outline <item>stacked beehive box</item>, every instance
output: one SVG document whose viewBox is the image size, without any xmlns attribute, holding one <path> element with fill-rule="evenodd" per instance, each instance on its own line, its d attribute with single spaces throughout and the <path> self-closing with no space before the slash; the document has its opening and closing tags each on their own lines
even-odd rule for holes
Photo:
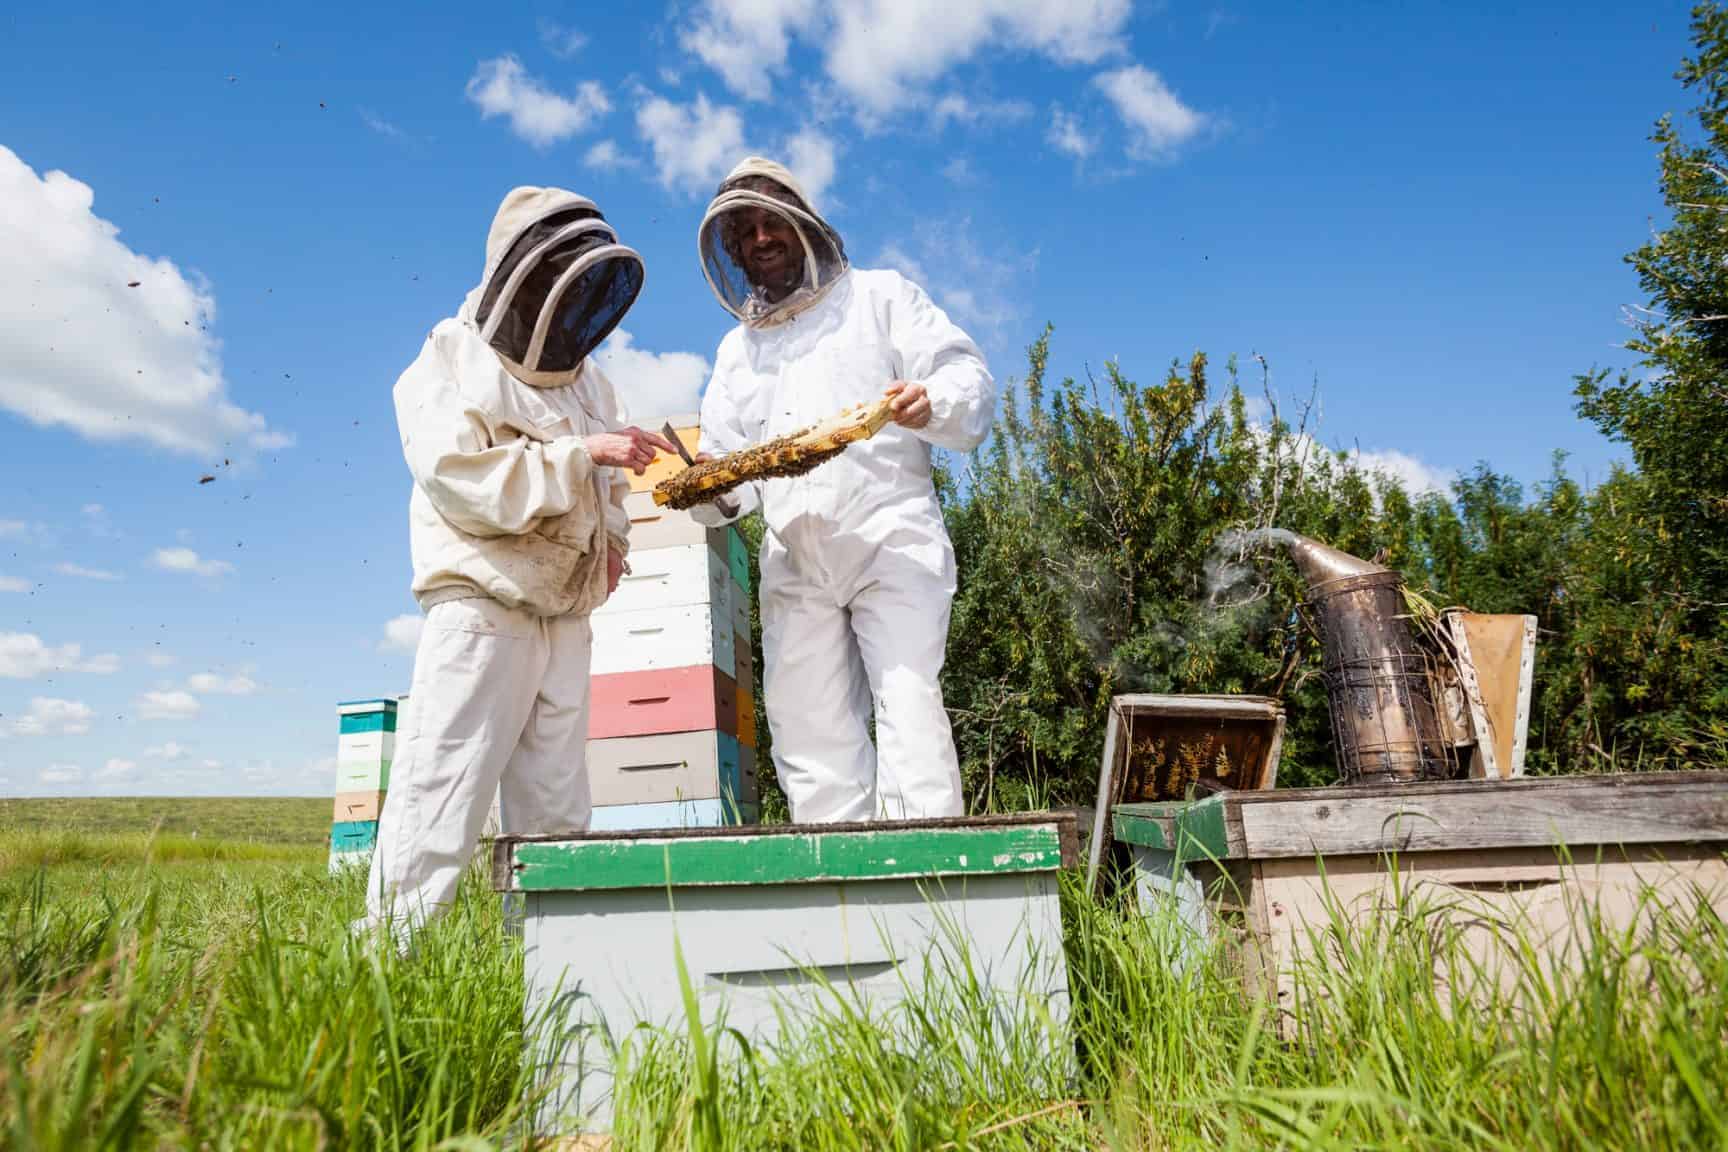
<svg viewBox="0 0 1728 1152">
<path fill-rule="evenodd" d="M 339 726 L 336 791 L 330 847 L 330 866 L 332 871 L 354 864 L 366 865 L 376 840 L 377 825 L 388 783 L 397 727 L 398 700 L 391 698 L 342 703 L 338 706 Z"/>
<path fill-rule="evenodd" d="M 748 555 L 734 528 L 706 529 L 687 514 L 653 504 L 652 487 L 683 465 L 674 457 L 663 457 L 642 476 L 632 476 L 627 508 L 631 523 L 630 572 L 594 618 L 588 763 L 594 811 L 591 828 L 607 831 L 754 823 L 757 803 Z M 692 453 L 698 438 L 694 417 L 670 420 Z"/>
</svg>

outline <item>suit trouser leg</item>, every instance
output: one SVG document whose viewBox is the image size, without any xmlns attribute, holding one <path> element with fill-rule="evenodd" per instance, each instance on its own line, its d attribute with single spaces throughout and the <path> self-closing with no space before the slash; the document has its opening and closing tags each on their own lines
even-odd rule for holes
<svg viewBox="0 0 1728 1152">
<path fill-rule="evenodd" d="M 493 796 L 529 720 L 549 655 L 546 635 L 539 619 L 478 597 L 435 605 L 428 613 L 417 651 L 405 726 L 398 739 L 368 882 L 366 919 L 374 924 L 389 920 L 398 931 L 408 931 L 449 906 L 472 854 Z"/>
</svg>

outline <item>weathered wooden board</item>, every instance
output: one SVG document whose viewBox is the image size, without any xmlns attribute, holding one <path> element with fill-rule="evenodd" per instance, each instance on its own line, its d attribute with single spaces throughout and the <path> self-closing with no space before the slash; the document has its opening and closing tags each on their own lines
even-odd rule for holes
<svg viewBox="0 0 1728 1152">
<path fill-rule="evenodd" d="M 1728 772 L 1677 772 L 1504 781 L 1486 786 L 1468 781 L 1219 794 L 1191 804 L 1118 805 L 1112 816 L 1116 837 L 1158 848 L 1176 848 L 1180 831 L 1205 852 L 1222 858 L 1259 859 L 1454 849 L 1649 844 L 1728 841 Z"/>
<path fill-rule="evenodd" d="M 1410 853 L 1393 859 L 1385 856 L 1327 856 L 1323 870 L 1311 859 L 1272 859 L 1253 863 L 1248 922 L 1257 961 L 1252 967 L 1263 993 L 1277 1000 L 1280 1033 L 1288 1039 L 1296 1034 L 1302 986 L 1297 969 L 1327 937 L 1336 919 L 1355 932 L 1365 917 L 1382 915 L 1395 906 L 1438 917 L 1463 929 L 1465 943 L 1483 972 L 1509 982 L 1532 950 L 1556 979 L 1587 945 L 1590 917 L 1612 932 L 1629 931 L 1652 899 L 1695 914 L 1700 900 L 1728 918 L 1728 862 L 1718 845 L 1627 845 L 1566 858 L 1547 848 L 1509 848 Z M 1437 991 L 1449 999 L 1444 972 L 1436 972 Z"/>
<path fill-rule="evenodd" d="M 1728 916 L 1728 773 L 1700 772 L 1488 782 L 1473 781 L 1216 795 L 1197 802 L 1121 805 L 1113 813 L 1114 836 L 1130 848 L 1141 907 L 1170 909 L 1201 940 L 1236 940 L 1249 986 L 1278 1001 L 1282 1034 L 1293 1035 L 1298 965 L 1338 917 L 1346 923 L 1394 907 L 1401 893 L 1466 929 L 1469 947 L 1488 973 L 1510 958 L 1500 934 L 1509 928 L 1556 963 L 1568 962 L 1585 931 L 1579 911 L 1599 912 L 1609 928 L 1626 928 L 1650 899 L 1693 907 L 1700 898 Z"/>
</svg>

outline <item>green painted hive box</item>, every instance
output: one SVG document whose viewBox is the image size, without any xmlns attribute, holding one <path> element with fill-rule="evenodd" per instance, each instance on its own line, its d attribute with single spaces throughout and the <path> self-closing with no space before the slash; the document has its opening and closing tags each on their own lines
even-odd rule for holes
<svg viewBox="0 0 1728 1152">
<path fill-rule="evenodd" d="M 720 1019 L 756 1042 L 768 1040 L 809 1011 L 834 1012 L 836 994 L 872 1012 L 892 1012 L 897 1004 L 955 978 L 958 943 L 1005 1021 L 1067 1017 L 1068 992 L 1058 891 L 1059 872 L 1077 864 L 1076 829 L 1071 812 L 1017 816 L 839 825 L 775 826 L 497 839 L 493 847 L 494 885 L 520 906 L 530 1018 L 551 996 L 572 996 L 573 1014 L 564 1050 L 549 1059 L 556 1081 L 540 1119 L 542 1132 L 610 1128 L 612 1065 L 602 1033 L 621 1039 L 636 1025 L 682 1029 L 685 1017 L 674 935 L 708 1026 Z M 1071 1055 L 1064 1045 L 1049 1055 L 1056 1068 Z"/>
</svg>

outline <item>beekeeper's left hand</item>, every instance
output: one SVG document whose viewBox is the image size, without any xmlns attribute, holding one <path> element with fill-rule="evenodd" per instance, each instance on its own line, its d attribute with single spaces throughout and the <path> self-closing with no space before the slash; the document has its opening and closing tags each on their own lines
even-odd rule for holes
<svg viewBox="0 0 1728 1152">
<path fill-rule="evenodd" d="M 616 589 L 623 573 L 625 563 L 624 556 L 614 547 L 608 547 L 608 595 L 612 594 Z"/>
<path fill-rule="evenodd" d="M 921 429 L 930 422 L 932 411 L 926 388 L 920 383 L 898 381 L 889 388 L 887 394 L 895 398 L 891 406 L 891 414 L 895 423 L 912 430 Z"/>
</svg>

